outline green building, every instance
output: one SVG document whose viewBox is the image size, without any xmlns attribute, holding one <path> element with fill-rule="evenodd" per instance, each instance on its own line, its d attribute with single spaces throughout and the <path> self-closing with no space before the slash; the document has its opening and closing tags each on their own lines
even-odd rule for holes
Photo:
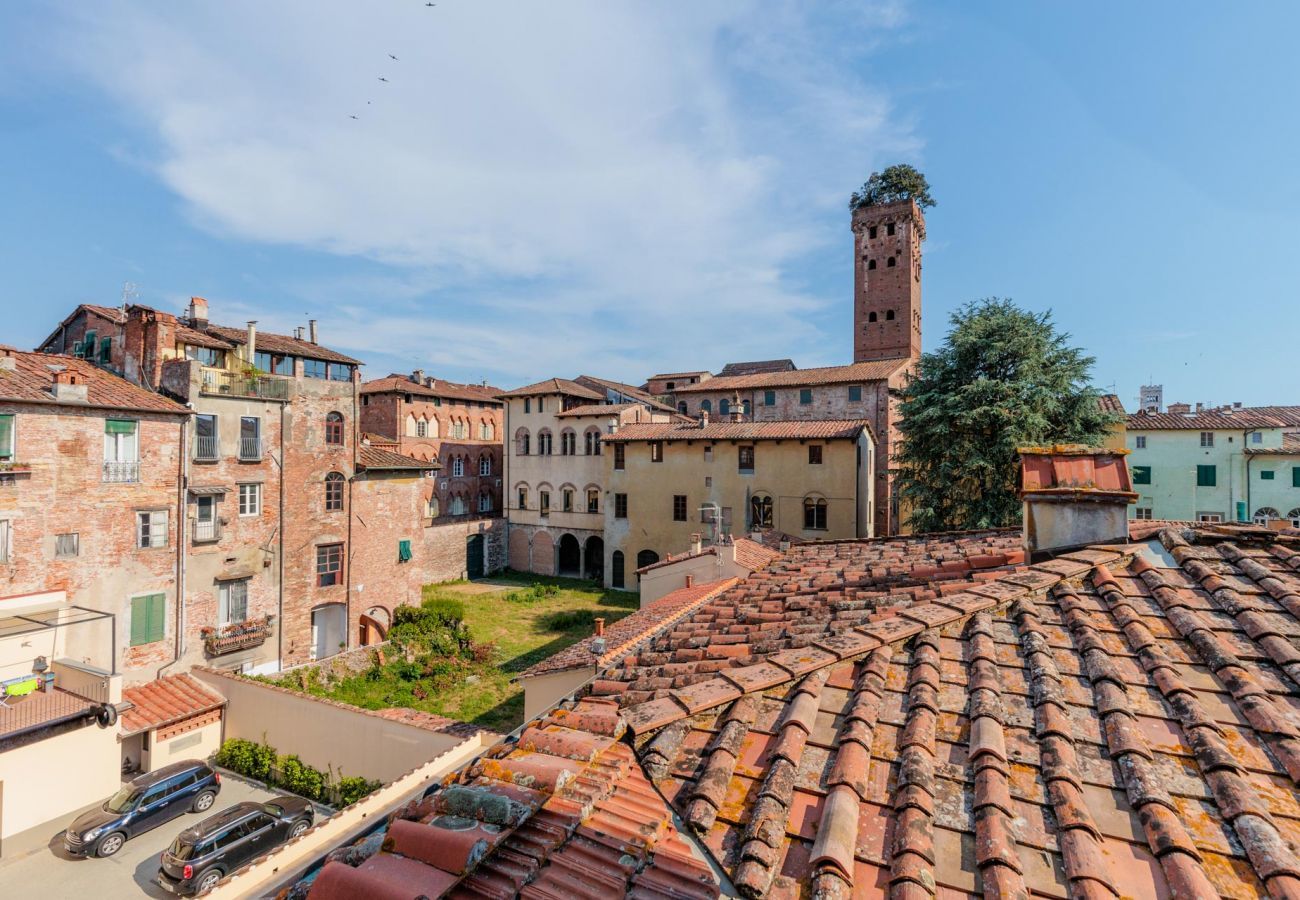
<svg viewBox="0 0 1300 900">
<path fill-rule="evenodd" d="M 1300 528 L 1300 405 L 1244 408 L 1239 405 L 1192 409 L 1186 404 L 1170 404 L 1168 411 L 1144 410 L 1127 417 L 1125 444 L 1130 451 L 1129 464 L 1134 487 L 1141 497 L 1129 510 L 1132 518 L 1186 521 L 1254 521 L 1262 524 L 1284 518 Z"/>
</svg>

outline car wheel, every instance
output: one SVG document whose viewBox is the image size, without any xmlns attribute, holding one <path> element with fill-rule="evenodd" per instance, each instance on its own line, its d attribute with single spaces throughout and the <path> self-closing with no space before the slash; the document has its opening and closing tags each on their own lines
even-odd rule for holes
<svg viewBox="0 0 1300 900">
<path fill-rule="evenodd" d="M 306 819 L 300 819 L 293 824 L 290 833 L 290 838 L 297 838 L 307 831 L 310 827 L 310 822 Z"/>
<path fill-rule="evenodd" d="M 195 798 L 191 807 L 191 811 L 198 813 L 208 810 L 213 804 L 215 800 L 215 794 L 210 791 L 204 791 Z"/>
<path fill-rule="evenodd" d="M 117 853 L 121 848 L 126 840 L 125 835 L 119 832 L 113 832 L 100 839 L 95 848 L 95 855 L 102 858 L 110 857 Z"/>
<path fill-rule="evenodd" d="M 211 890 L 216 886 L 223 876 L 219 870 L 214 869 L 203 873 L 196 882 L 196 894 L 204 894 Z"/>
</svg>

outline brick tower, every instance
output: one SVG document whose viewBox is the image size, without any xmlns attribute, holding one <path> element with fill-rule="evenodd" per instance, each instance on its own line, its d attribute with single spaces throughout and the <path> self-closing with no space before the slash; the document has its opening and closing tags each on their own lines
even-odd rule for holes
<svg viewBox="0 0 1300 900">
<path fill-rule="evenodd" d="M 857 209 L 851 217 L 855 241 L 854 362 L 901 358 L 919 359 L 921 351 L 921 244 L 925 237 L 924 215 L 914 201 L 906 200 Z"/>
</svg>

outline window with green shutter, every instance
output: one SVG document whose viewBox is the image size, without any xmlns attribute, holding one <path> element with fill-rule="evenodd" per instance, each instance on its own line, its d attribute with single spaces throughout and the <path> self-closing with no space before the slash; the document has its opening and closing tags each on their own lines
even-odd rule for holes
<svg viewBox="0 0 1300 900">
<path fill-rule="evenodd" d="M 411 540 L 399 540 L 399 562 L 409 562 L 412 558 Z"/>
<path fill-rule="evenodd" d="M 165 595 L 160 593 L 131 598 L 130 645 L 137 646 L 162 640 L 165 635 Z"/>
<path fill-rule="evenodd" d="M 75 354 L 87 359 L 93 359 L 95 352 L 97 335 L 95 331 L 87 331 L 84 336 L 84 339 L 81 345 L 81 353 Z"/>
<path fill-rule="evenodd" d="M 764 393 L 764 405 L 770 407 L 776 405 L 776 392 L 773 390 L 766 390 Z"/>
<path fill-rule="evenodd" d="M 107 364 L 111 361 L 111 337 L 105 337 L 101 339 L 99 347 L 99 362 Z"/>
<path fill-rule="evenodd" d="M 1261 470 L 1260 475 L 1261 480 L 1275 480 L 1275 472 L 1272 470 Z"/>
<path fill-rule="evenodd" d="M 9 461 L 13 459 L 15 454 L 14 427 L 15 418 L 13 414 L 0 415 L 0 461 Z"/>
<path fill-rule="evenodd" d="M 1147 485 L 1151 484 L 1151 466 L 1133 466 L 1131 470 L 1133 483 Z"/>
<path fill-rule="evenodd" d="M 1293 487 L 1300 487 L 1300 465 L 1292 468 L 1292 481 Z"/>
<path fill-rule="evenodd" d="M 801 405 L 807 405 L 812 403 L 812 389 L 801 389 L 799 395 L 799 401 Z"/>
<path fill-rule="evenodd" d="M 1213 487 L 1217 486 L 1217 466 L 1212 464 L 1210 465 L 1197 465 L 1197 487 Z"/>
</svg>

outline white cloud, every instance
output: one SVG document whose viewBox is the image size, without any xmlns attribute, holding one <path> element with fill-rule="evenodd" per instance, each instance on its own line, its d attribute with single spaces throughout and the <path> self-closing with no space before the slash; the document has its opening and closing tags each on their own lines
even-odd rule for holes
<svg viewBox="0 0 1300 900">
<path fill-rule="evenodd" d="M 849 336 L 820 334 L 808 316 L 852 298 L 808 294 L 793 275 L 806 256 L 836 241 L 849 265 L 843 200 L 871 168 L 916 150 L 909 126 L 896 120 L 887 98 L 853 72 L 854 55 L 904 18 L 897 4 L 826 6 L 763 3 L 469 2 L 277 2 L 225 0 L 221 4 L 82 4 L 67 23 L 66 58 L 139 120 L 154 141 L 137 149 L 200 225 L 222 236 L 319 250 L 380 263 L 392 274 L 280 286 L 331 306 L 321 317 L 341 332 L 338 343 L 377 361 L 477 370 L 507 382 L 585 370 L 634 380 L 654 369 L 715 367 L 731 357 L 795 355 L 808 364 L 846 359 Z"/>
</svg>

